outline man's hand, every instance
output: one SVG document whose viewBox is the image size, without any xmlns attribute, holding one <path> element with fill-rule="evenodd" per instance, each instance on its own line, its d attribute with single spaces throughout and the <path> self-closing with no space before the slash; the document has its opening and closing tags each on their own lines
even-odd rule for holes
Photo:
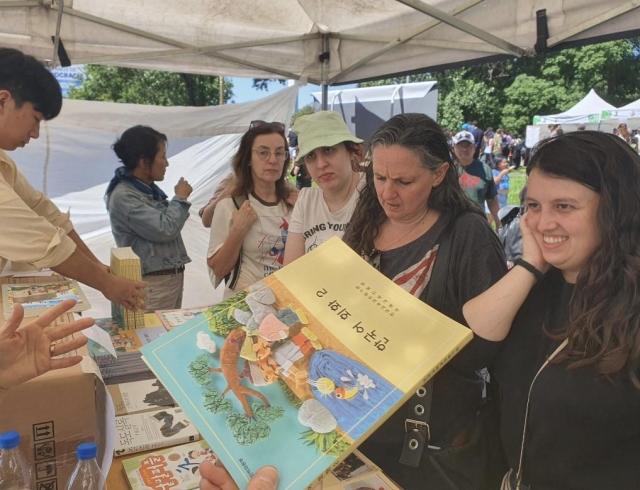
<svg viewBox="0 0 640 490">
<path fill-rule="evenodd" d="M 82 360 L 82 356 L 56 357 L 74 350 L 87 343 L 87 338 L 83 335 L 78 335 L 71 339 L 67 337 L 74 333 L 91 326 L 94 322 L 92 318 L 84 318 L 68 324 L 53 326 L 48 326 L 58 317 L 69 310 L 77 303 L 73 300 L 67 300 L 49 309 L 38 318 L 24 326 L 18 327 L 24 318 L 24 309 L 20 304 L 15 304 L 11 317 L 0 329 L 0 391 L 10 388 L 52 370 L 73 366 Z"/>
<path fill-rule="evenodd" d="M 200 490 L 238 490 L 238 487 L 224 467 L 216 465 L 208 461 L 204 461 L 199 467 L 201 477 Z M 247 485 L 246 490 L 276 490 L 278 483 L 278 474 L 277 469 L 271 466 L 264 466 L 258 469 Z"/>
<path fill-rule="evenodd" d="M 134 281 L 122 278 L 109 274 L 106 285 L 102 292 L 107 299 L 114 303 L 121 305 L 130 310 L 144 310 L 144 305 L 145 291 L 146 283 L 139 281 Z"/>
<path fill-rule="evenodd" d="M 174 190 L 176 197 L 186 200 L 192 192 L 192 186 L 188 182 L 188 181 L 181 177 L 176 185 L 175 184 Z"/>
</svg>

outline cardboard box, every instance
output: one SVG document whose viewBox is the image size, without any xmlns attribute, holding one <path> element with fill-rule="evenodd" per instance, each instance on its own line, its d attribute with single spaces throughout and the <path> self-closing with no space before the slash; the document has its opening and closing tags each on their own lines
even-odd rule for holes
<svg viewBox="0 0 640 490">
<path fill-rule="evenodd" d="M 98 444 L 98 463 L 102 462 L 107 429 L 105 420 L 106 389 L 97 372 L 97 367 L 84 348 L 77 353 L 84 356 L 82 363 L 73 367 L 50 372 L 5 392 L 0 398 L 0 431 L 15 430 L 21 434 L 21 450 L 31 465 L 34 477 L 36 490 L 64 490 L 76 462 L 75 449 L 78 443 L 92 441 Z M 69 313 L 61 322 L 71 321 L 73 317 Z M 30 318 L 24 321 L 34 321 Z"/>
</svg>

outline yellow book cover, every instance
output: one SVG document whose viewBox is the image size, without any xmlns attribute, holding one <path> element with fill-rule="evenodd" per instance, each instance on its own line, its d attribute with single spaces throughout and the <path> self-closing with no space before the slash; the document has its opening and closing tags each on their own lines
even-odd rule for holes
<svg viewBox="0 0 640 490">
<path fill-rule="evenodd" d="M 206 310 L 199 316 L 142 348 L 144 359 L 201 433 L 241 487 L 245 486 L 252 473 L 263 464 L 277 465 L 281 474 L 280 488 L 306 488 L 325 471 L 348 454 L 373 431 L 472 338 L 471 331 L 426 305 L 388 279 L 364 261 L 338 238 L 330 240 L 291 264 L 240 293 Z"/>
<path fill-rule="evenodd" d="M 111 249 L 110 269 L 112 274 L 127 279 L 140 281 L 142 277 L 140 260 L 131 247 L 120 247 Z M 145 327 L 145 317 L 144 312 L 131 310 L 125 308 L 119 305 L 112 304 L 112 318 L 124 328 L 131 329 Z"/>
</svg>

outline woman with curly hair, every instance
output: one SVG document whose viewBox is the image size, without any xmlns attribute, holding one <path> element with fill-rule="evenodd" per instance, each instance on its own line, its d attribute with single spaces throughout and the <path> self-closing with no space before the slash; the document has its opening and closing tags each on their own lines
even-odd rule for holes
<svg viewBox="0 0 640 490">
<path fill-rule="evenodd" d="M 504 345 L 493 369 L 500 388 L 501 416 L 501 437 L 511 471 L 505 477 L 502 488 L 563 489 L 637 489 L 640 483 L 640 467 L 637 460 L 640 450 L 640 268 L 640 157 L 619 137 L 595 131 L 579 131 L 543 141 L 535 151 L 527 171 L 529 175 L 522 230 L 524 247 L 523 256 L 506 276 L 486 292 L 465 305 L 464 314 L 476 335 Z"/>
<path fill-rule="evenodd" d="M 216 205 L 212 221 L 207 263 L 210 269 L 211 280 L 215 287 L 224 279 L 226 283 L 225 297 L 250 285 L 282 267 L 291 205 L 288 200 L 291 192 L 285 181 L 286 172 L 289 162 L 289 156 L 284 124 L 276 122 L 253 121 L 248 131 L 242 136 L 239 147 L 232 161 L 234 176 L 230 196 L 220 200 Z"/>
<path fill-rule="evenodd" d="M 462 306 L 496 282 L 506 271 L 505 259 L 499 241 L 479 209 L 466 196 L 460 186 L 445 135 L 436 122 L 422 114 L 402 114 L 394 117 L 380 127 L 370 140 L 371 163 L 365 168 L 366 184 L 362 190 L 350 224 L 345 232 L 344 241 L 386 275 L 414 295 L 441 312 L 463 323 Z M 361 446 L 362 451 L 404 488 L 457 489 L 477 489 L 497 480 L 502 470 L 493 468 L 496 444 L 491 445 L 482 430 L 486 400 L 485 378 L 480 371 L 490 364 L 499 347 L 480 339 L 474 339 L 425 387 L 421 387 L 412 398 Z"/>
</svg>

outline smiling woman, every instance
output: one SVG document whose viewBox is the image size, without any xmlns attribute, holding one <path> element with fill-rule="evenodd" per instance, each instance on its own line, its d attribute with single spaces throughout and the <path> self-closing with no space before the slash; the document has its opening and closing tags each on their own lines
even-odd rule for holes
<svg viewBox="0 0 640 490">
<path fill-rule="evenodd" d="M 164 180 L 168 161 L 166 155 L 167 142 L 165 135 L 147 126 L 135 126 L 126 130 L 113 146 L 114 151 L 124 165 L 118 168 L 106 191 L 106 200 L 113 234 L 118 247 L 131 247 L 141 260 L 143 280 L 147 283 L 146 310 L 181 308 L 185 264 L 190 262 L 181 235 L 181 231 L 188 217 L 190 204 L 187 200 L 192 190 L 188 182 L 181 177 L 175 187 L 175 197 L 169 201 L 166 195 L 154 182 Z"/>
</svg>

